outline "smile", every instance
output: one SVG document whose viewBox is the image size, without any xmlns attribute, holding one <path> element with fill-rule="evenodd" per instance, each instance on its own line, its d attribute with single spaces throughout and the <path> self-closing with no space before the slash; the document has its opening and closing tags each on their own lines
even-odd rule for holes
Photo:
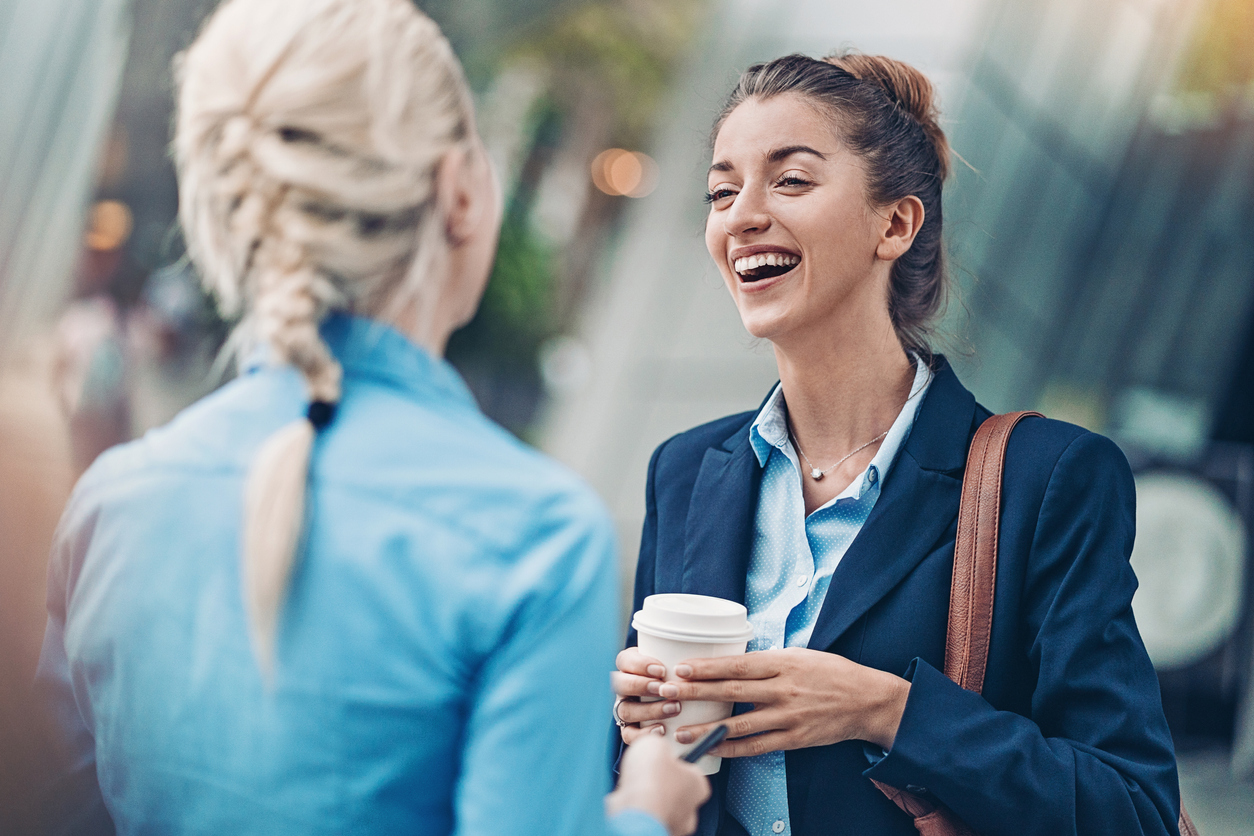
<svg viewBox="0 0 1254 836">
<path fill-rule="evenodd" d="M 778 276 L 788 272 L 797 266 L 801 260 L 799 256 L 781 252 L 765 252 L 751 255 L 735 259 L 733 263 L 734 270 L 743 282 L 750 283 Z"/>
</svg>

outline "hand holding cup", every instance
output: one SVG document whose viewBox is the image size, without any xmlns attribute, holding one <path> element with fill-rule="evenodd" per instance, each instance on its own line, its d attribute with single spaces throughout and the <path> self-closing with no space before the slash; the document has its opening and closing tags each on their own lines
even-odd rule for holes
<svg viewBox="0 0 1254 836">
<path fill-rule="evenodd" d="M 674 679 L 674 666 L 687 659 L 743 655 L 752 632 L 745 608 L 738 603 L 708 596 L 675 593 L 649 596 L 632 620 L 639 637 L 639 647 L 625 649 L 617 658 L 618 671 L 612 675 L 613 688 L 620 699 L 615 708 L 625 742 L 631 743 L 650 732 L 664 734 L 671 743 L 676 755 L 683 755 L 691 746 L 677 742 L 673 733 L 678 726 L 715 722 L 730 716 L 733 707 L 731 702 L 697 700 L 685 703 L 661 698 L 663 683 Z M 707 755 L 697 763 L 707 775 L 717 772 L 720 764 L 719 757 Z"/>
<path fill-rule="evenodd" d="M 614 712 L 620 722 L 622 738 L 629 746 L 641 736 L 650 733 L 663 734 L 665 730 L 661 723 L 665 718 L 679 713 L 682 707 L 678 701 L 658 700 L 661 685 L 666 679 L 667 671 L 660 661 L 642 654 L 637 647 L 629 647 L 620 652 L 616 659 L 617 670 L 611 674 L 611 684 L 617 699 Z"/>
</svg>

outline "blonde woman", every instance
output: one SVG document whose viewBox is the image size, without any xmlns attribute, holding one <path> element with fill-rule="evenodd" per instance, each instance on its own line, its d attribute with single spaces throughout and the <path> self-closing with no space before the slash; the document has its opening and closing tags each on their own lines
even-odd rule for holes
<svg viewBox="0 0 1254 836">
<path fill-rule="evenodd" d="M 450 331 L 471 317 L 486 283 L 500 221 L 499 191 L 477 134 L 462 71 L 439 29 L 407 0 L 230 0 L 217 11 L 182 59 L 175 147 L 181 190 L 180 214 L 193 259 L 221 304 L 256 346 L 246 374 L 143 439 L 105 454 L 80 482 L 62 520 L 50 572 L 49 619 L 38 683 L 58 713 L 69 760 L 53 799 L 57 830 L 177 833 L 683 834 L 709 789 L 695 769 L 669 758 L 658 740 L 634 749 L 604 812 L 606 741 L 600 729 L 610 694 L 604 671 L 613 657 L 616 595 L 612 527 L 598 502 L 580 482 L 487 421 L 442 355 Z"/>
</svg>

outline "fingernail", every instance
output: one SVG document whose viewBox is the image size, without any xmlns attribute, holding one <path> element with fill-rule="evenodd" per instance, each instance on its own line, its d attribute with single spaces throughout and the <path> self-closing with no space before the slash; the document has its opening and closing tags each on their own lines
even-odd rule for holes
<svg viewBox="0 0 1254 836">
<path fill-rule="evenodd" d="M 651 727 L 651 732 L 658 735 L 663 736 L 666 734 L 666 728 L 662 725 L 658 725 Z"/>
<path fill-rule="evenodd" d="M 686 678 L 692 676 L 693 671 L 690 665 L 682 664 L 675 667 L 675 675 Z"/>
<path fill-rule="evenodd" d="M 681 707 L 679 703 L 675 702 L 668 702 L 663 704 L 663 713 L 669 715 L 674 715 L 679 713 Z"/>
<path fill-rule="evenodd" d="M 693 742 L 694 738 L 692 733 L 686 730 L 676 731 L 676 741 L 685 744 Z"/>
<path fill-rule="evenodd" d="M 646 684 L 646 691 L 652 695 L 658 695 L 662 684 L 661 682 L 651 681 Z"/>
<path fill-rule="evenodd" d="M 649 675 L 656 678 L 664 678 L 666 674 L 665 668 L 661 665 L 654 664 L 647 666 L 646 670 Z"/>
<path fill-rule="evenodd" d="M 674 698 L 678 696 L 679 691 L 677 685 L 670 683 L 664 683 L 659 686 L 658 694 L 665 698 Z"/>
</svg>

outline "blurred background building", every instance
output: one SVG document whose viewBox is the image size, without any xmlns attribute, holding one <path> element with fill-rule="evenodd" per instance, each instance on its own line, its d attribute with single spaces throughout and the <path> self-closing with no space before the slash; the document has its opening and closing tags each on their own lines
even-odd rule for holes
<svg viewBox="0 0 1254 836">
<path fill-rule="evenodd" d="M 709 124 L 741 68 L 794 50 L 819 55 L 849 47 L 909 60 L 936 81 L 956 159 L 945 206 L 956 299 L 946 316 L 943 349 L 981 401 L 994 410 L 1033 408 L 1116 437 L 1139 473 L 1137 615 L 1159 672 L 1182 760 L 1185 796 L 1205 834 L 1254 833 L 1254 635 L 1249 537 L 1254 511 L 1254 0 L 908 0 L 888 5 L 829 0 L 418 0 L 449 34 L 479 99 L 481 128 L 506 186 L 507 208 L 498 261 L 480 313 L 450 344 L 449 354 L 490 416 L 579 471 L 606 500 L 619 524 L 628 579 L 639 537 L 645 468 L 653 447 L 677 431 L 758 404 L 776 378 L 772 353 L 746 335 L 701 240 Z M 230 324 L 218 320 L 183 256 L 168 147 L 173 91 L 170 66 L 216 0 L 0 0 L 0 367 L 0 809 L 25 810 L 16 788 L 39 752 L 21 703 L 42 632 L 42 573 L 52 527 L 71 481 L 102 450 L 159 424 L 230 375 L 216 360 Z"/>
</svg>

